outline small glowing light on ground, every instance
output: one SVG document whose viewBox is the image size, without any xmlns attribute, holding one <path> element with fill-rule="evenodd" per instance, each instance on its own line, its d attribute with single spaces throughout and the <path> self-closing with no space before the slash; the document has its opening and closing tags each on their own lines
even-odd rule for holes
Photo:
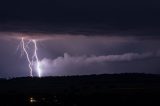
<svg viewBox="0 0 160 106">
<path fill-rule="evenodd" d="M 30 99 L 30 103 L 36 103 L 37 102 L 32 96 Z"/>
</svg>

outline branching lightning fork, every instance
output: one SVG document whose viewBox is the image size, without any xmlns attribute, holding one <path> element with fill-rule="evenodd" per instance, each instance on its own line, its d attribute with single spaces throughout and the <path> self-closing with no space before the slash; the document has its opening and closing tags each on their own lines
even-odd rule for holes
<svg viewBox="0 0 160 106">
<path fill-rule="evenodd" d="M 33 66 L 35 62 L 36 64 L 36 70 L 38 74 L 38 77 L 41 77 L 41 70 L 39 60 L 37 53 L 38 49 L 37 45 L 37 41 L 35 40 L 30 40 L 27 42 L 25 42 L 23 36 L 20 43 L 21 49 L 22 47 L 21 53 L 22 51 L 21 55 L 25 54 L 28 62 L 28 64 L 30 71 L 30 76 L 33 77 Z M 29 44 L 32 43 L 33 43 L 34 47 L 34 52 L 31 58 L 29 54 L 28 51 L 28 50 L 32 49 L 31 48 Z"/>
</svg>

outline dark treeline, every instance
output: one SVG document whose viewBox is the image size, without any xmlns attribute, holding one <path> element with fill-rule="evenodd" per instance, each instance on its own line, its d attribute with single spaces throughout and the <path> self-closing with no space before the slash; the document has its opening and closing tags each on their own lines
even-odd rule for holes
<svg viewBox="0 0 160 106">
<path fill-rule="evenodd" d="M 53 77 L 44 77 L 40 78 L 34 77 L 33 78 L 29 77 L 18 78 L 6 79 L 0 79 L 0 105 L 52 105 L 67 106 L 65 105 L 73 106 L 82 105 L 80 106 L 88 105 L 86 106 L 92 105 L 96 105 L 96 106 L 100 105 L 123 104 L 149 104 L 158 103 L 158 101 L 160 94 L 160 75 L 144 74 L 137 74 L 131 73 L 133 74 L 113 74 L 93 75 L 75 76 Z"/>
</svg>

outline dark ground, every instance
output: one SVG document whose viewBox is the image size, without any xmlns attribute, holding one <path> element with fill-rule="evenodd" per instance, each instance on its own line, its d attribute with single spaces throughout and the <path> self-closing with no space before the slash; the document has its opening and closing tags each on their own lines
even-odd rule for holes
<svg viewBox="0 0 160 106">
<path fill-rule="evenodd" d="M 79 76 L 57 77 L 34 78 L 27 77 L 23 78 L 3 79 L 0 80 L 0 106 L 22 106 L 26 105 L 33 106 L 46 106 L 50 105 L 55 106 L 92 106 L 121 105 L 140 105 L 142 104 L 151 105 L 159 103 L 160 97 L 160 75 L 142 74 L 115 74 L 111 75 L 105 74 L 103 75 L 97 75 Z"/>
</svg>

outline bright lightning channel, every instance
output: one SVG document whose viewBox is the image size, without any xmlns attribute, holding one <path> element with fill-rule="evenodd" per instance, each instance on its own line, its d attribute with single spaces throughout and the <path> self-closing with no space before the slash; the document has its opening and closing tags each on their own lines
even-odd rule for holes
<svg viewBox="0 0 160 106">
<path fill-rule="evenodd" d="M 21 51 L 24 51 L 25 54 L 28 62 L 28 64 L 30 71 L 30 76 L 33 77 L 33 66 L 32 68 L 35 59 L 36 63 L 35 61 L 36 64 L 36 70 L 38 74 L 38 77 L 41 77 L 41 73 L 42 71 L 40 67 L 39 59 L 37 53 L 38 49 L 37 45 L 37 41 L 35 40 L 29 40 L 26 44 L 25 42 L 23 37 L 22 37 L 20 45 L 21 45 L 23 50 Z M 29 44 L 32 43 L 34 44 L 34 53 L 31 59 L 30 58 L 29 54 L 27 50 L 28 49 L 30 49 Z"/>
<path fill-rule="evenodd" d="M 39 60 L 37 53 L 38 49 L 37 47 L 37 43 L 36 40 L 32 40 L 34 44 L 35 48 L 34 52 L 34 56 L 36 60 L 36 68 L 38 72 L 38 76 L 41 77 L 41 70 Z"/>
<path fill-rule="evenodd" d="M 25 52 L 29 65 L 28 64 L 30 71 L 30 76 L 33 77 L 33 73 L 32 64 L 31 60 L 30 60 L 28 52 L 27 52 L 24 40 L 24 39 L 23 37 L 21 41 L 22 43 L 22 47 L 24 52 Z"/>
</svg>

